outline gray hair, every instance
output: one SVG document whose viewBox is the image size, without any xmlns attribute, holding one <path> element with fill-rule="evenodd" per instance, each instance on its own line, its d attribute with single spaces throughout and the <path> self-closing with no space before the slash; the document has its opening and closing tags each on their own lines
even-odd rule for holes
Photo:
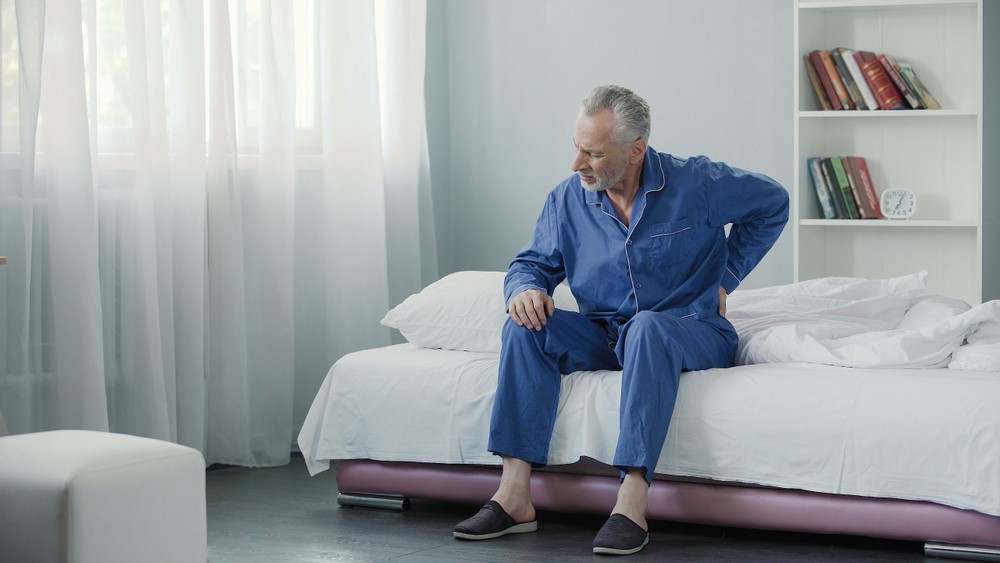
<svg viewBox="0 0 1000 563">
<path fill-rule="evenodd" d="M 616 122 L 613 139 L 616 144 L 627 145 L 640 138 L 648 141 L 650 130 L 650 108 L 645 100 L 627 88 L 614 85 L 597 86 L 582 100 L 581 109 L 586 115 L 590 116 L 606 109 L 611 110 Z"/>
</svg>

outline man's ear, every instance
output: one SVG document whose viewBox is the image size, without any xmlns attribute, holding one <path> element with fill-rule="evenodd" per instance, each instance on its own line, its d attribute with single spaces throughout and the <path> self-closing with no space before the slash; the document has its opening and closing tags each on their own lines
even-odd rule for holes
<svg viewBox="0 0 1000 563">
<path fill-rule="evenodd" d="M 629 159 L 630 163 L 634 164 L 638 162 L 641 162 L 645 154 L 647 147 L 647 140 L 639 138 L 632 143 L 629 155 Z"/>
</svg>

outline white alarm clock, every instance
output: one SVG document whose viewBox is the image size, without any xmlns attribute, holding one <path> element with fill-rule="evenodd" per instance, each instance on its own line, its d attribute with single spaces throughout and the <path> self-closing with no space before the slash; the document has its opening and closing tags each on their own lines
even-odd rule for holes
<svg viewBox="0 0 1000 563">
<path fill-rule="evenodd" d="M 906 219 L 912 217 L 916 211 L 917 203 L 916 193 L 911 190 L 905 189 L 894 188 L 883 191 L 880 198 L 880 206 L 882 213 L 886 218 L 893 219 Z"/>
</svg>

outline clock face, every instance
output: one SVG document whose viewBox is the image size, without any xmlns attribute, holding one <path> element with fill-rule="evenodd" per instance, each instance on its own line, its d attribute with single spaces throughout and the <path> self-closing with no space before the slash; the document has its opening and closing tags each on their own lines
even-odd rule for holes
<svg viewBox="0 0 1000 563">
<path fill-rule="evenodd" d="M 890 219 L 903 219 L 912 217 L 916 210 L 916 195 L 913 191 L 905 189 L 888 189 L 881 194 L 880 203 L 881 210 L 884 216 Z"/>
</svg>

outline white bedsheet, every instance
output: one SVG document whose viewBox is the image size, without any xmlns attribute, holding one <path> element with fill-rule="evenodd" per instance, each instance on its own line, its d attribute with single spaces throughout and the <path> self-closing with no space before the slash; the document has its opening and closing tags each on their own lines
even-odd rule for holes
<svg viewBox="0 0 1000 563">
<path fill-rule="evenodd" d="M 769 288 L 736 291 L 730 296 L 728 317 L 741 336 L 737 364 L 800 362 L 850 367 L 908 368 L 941 367 L 987 371 L 1000 371 L 1000 301 L 992 301 L 971 307 L 961 300 L 925 294 L 926 271 L 917 274 L 884 280 L 868 280 L 853 278 L 824 278 Z"/>
<path fill-rule="evenodd" d="M 1000 373 L 928 369 L 856 369 L 803 364 L 763 364 L 682 374 L 680 397 L 656 473 L 750 483 L 828 493 L 925 500 L 1000 516 Z M 499 459 L 486 451 L 490 412 L 496 383 L 497 355 L 424 349 L 406 344 L 348 354 L 332 367 L 299 434 L 299 444 L 312 474 L 328 469 L 330 459 L 370 458 L 375 460 L 498 465 Z M 568 464 L 586 456 L 606 463 L 612 459 L 618 428 L 619 371 L 577 372 L 565 376 L 549 464 Z"/>
</svg>

